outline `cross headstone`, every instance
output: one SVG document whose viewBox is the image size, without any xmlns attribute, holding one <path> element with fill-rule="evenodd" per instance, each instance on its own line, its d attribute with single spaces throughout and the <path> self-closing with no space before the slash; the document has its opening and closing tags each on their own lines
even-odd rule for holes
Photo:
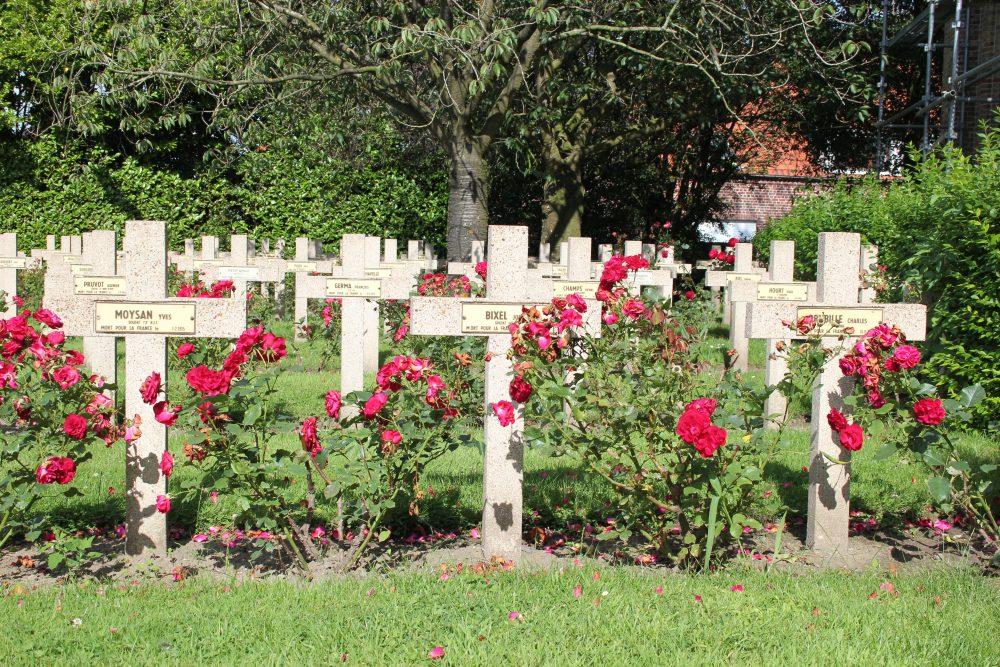
<svg viewBox="0 0 1000 667">
<path fill-rule="evenodd" d="M 141 437 L 126 449 L 126 553 L 132 556 L 165 556 L 168 537 L 166 515 L 156 512 L 156 497 L 167 493 L 166 480 L 159 468 L 160 459 L 167 446 L 167 427 L 156 421 L 152 407 L 141 400 L 139 387 L 153 371 L 167 377 L 166 337 L 234 338 L 244 331 L 246 320 L 245 301 L 233 299 L 188 299 L 167 297 L 167 243 L 166 224 L 161 221 L 127 221 L 124 226 L 126 296 L 93 300 L 57 296 L 49 305 L 63 319 L 65 335 L 124 337 L 126 358 L 125 403 L 126 415 L 142 417 Z"/>
<path fill-rule="evenodd" d="M 819 233 L 816 299 L 814 303 L 772 301 L 751 303 L 747 307 L 747 333 L 751 338 L 786 338 L 790 333 L 781 320 L 796 322 L 808 314 L 814 317 L 823 336 L 822 347 L 836 349 L 839 335 L 849 344 L 880 323 L 897 324 L 909 340 L 923 340 L 926 332 L 926 306 L 917 304 L 895 304 L 859 305 L 859 287 L 860 237 L 857 233 Z M 824 555 L 846 552 L 848 547 L 850 463 L 851 453 L 840 445 L 826 419 L 831 408 L 847 413 L 842 399 L 853 392 L 854 378 L 844 376 L 839 367 L 839 355 L 833 355 L 825 364 L 814 386 L 812 400 L 812 443 L 809 477 L 807 546 Z"/>
<path fill-rule="evenodd" d="M 509 399 L 509 384 L 513 376 L 511 362 L 506 355 L 510 345 L 509 323 L 519 317 L 525 304 L 538 303 L 527 299 L 528 229 L 520 226 L 490 226 L 488 240 L 489 269 L 487 275 L 485 299 L 465 299 L 430 297 L 411 298 L 411 335 L 487 336 L 486 380 L 484 408 L 485 414 L 484 501 L 482 525 L 483 552 L 485 557 L 499 556 L 517 561 L 521 553 L 523 450 L 523 409 L 517 409 L 514 423 L 507 427 L 501 426 L 493 410 L 494 403 Z M 588 309 L 588 315 L 599 317 L 599 309 Z"/>
<path fill-rule="evenodd" d="M 378 299 L 365 299 L 361 300 L 364 319 L 363 336 L 364 346 L 363 363 L 363 373 L 377 373 L 379 366 L 379 345 L 381 328 L 380 321 L 380 307 Z M 364 236 L 364 268 L 362 277 L 375 278 L 379 280 L 380 295 L 381 297 L 381 279 L 390 278 L 393 270 L 380 267 L 381 259 L 381 241 L 380 237 Z M 348 277 L 342 266 L 341 277 Z M 341 347 L 342 351 L 349 348 Z"/>
<path fill-rule="evenodd" d="M 287 271 L 293 273 L 295 277 L 294 315 L 295 333 L 294 337 L 297 342 L 306 338 L 299 324 L 306 325 L 308 321 L 308 299 L 306 285 L 313 274 L 330 274 L 333 264 L 330 260 L 320 260 L 314 259 L 315 245 L 306 237 L 297 237 L 295 241 L 295 258 L 287 263 Z"/>
<path fill-rule="evenodd" d="M 521 552 L 523 452 L 523 411 L 518 409 L 513 425 L 502 427 L 492 408 L 495 403 L 509 399 L 508 389 L 512 376 L 512 365 L 506 354 L 511 344 L 507 325 L 519 316 L 526 301 L 526 278 L 528 251 L 528 230 L 525 226 L 489 226 L 488 249 L 491 264 L 487 273 L 486 300 L 421 297 L 411 299 L 411 330 L 412 335 L 486 336 L 488 360 L 486 364 L 485 412 L 484 503 L 482 526 L 483 552 L 488 557 L 497 556 L 517 560 Z"/>
<path fill-rule="evenodd" d="M 738 243 L 733 250 L 734 254 L 734 261 L 732 270 L 710 270 L 706 272 L 706 285 L 711 288 L 725 288 L 722 296 L 723 304 L 723 324 L 731 325 L 731 304 L 729 299 L 728 288 L 733 281 L 748 281 L 759 282 L 763 275 L 763 270 L 754 267 L 752 258 L 753 246 L 749 243 Z"/>
<path fill-rule="evenodd" d="M 30 268 L 35 264 L 34 260 L 18 254 L 17 249 L 16 233 L 2 233 L 0 237 L 0 290 L 4 297 L 4 302 L 0 304 L 3 308 L 5 318 L 14 317 L 17 313 L 17 307 L 14 298 L 17 294 L 17 271 Z"/>
<path fill-rule="evenodd" d="M 770 257 L 769 270 L 765 280 L 759 282 L 735 281 L 729 285 L 730 298 L 732 305 L 732 325 L 730 329 L 730 346 L 737 352 L 735 369 L 748 370 L 748 337 L 746 333 L 746 304 L 761 301 L 816 302 L 816 282 L 793 282 L 794 264 L 794 242 L 774 240 L 770 245 Z M 786 356 L 778 353 L 779 343 L 786 344 L 786 339 L 767 339 L 766 344 L 765 373 L 765 385 L 776 386 L 784 377 L 788 370 Z M 778 391 L 774 391 L 769 396 L 765 405 L 765 415 L 784 415 L 788 399 Z M 767 421 L 768 428 L 777 428 L 777 422 Z"/>
<path fill-rule="evenodd" d="M 44 278 L 43 306 L 59 313 L 50 303 L 71 296 L 77 300 L 97 300 L 108 297 L 125 296 L 125 278 L 117 275 L 117 245 L 115 232 L 111 230 L 97 230 L 84 234 L 84 245 L 80 256 L 66 256 L 73 259 L 73 263 L 51 262 Z M 88 365 L 94 373 L 105 378 L 112 383 L 117 383 L 117 360 L 115 339 L 104 336 L 83 336 L 83 351 Z"/>
<path fill-rule="evenodd" d="M 366 277 L 365 273 L 370 255 L 371 244 L 363 234 L 345 234 L 340 241 L 342 266 L 323 282 L 324 296 L 341 298 L 341 390 L 343 394 L 364 389 L 364 372 L 376 372 L 378 363 L 377 330 L 378 299 L 381 295 L 381 279 L 374 277 Z M 376 345 L 373 351 L 368 341 L 371 337 L 370 328 L 374 328 Z M 369 315 L 374 305 L 375 323 Z"/>
</svg>

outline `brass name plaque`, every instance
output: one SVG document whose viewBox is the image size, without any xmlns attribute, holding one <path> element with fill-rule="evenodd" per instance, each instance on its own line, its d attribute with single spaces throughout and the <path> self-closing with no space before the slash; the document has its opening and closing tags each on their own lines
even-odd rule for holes
<svg viewBox="0 0 1000 667">
<path fill-rule="evenodd" d="M 502 334 L 509 333 L 509 325 L 521 315 L 523 310 L 522 304 L 515 304 L 463 303 L 461 308 L 462 322 L 462 333 L 477 334 Z"/>
<path fill-rule="evenodd" d="M 219 278 L 226 280 L 242 280 L 257 281 L 259 278 L 259 268 L 252 266 L 221 266 L 218 271 Z"/>
<path fill-rule="evenodd" d="M 74 295 L 121 296 L 126 296 L 126 279 L 123 277 L 90 277 L 78 276 L 74 278 Z"/>
<path fill-rule="evenodd" d="M 10 258 L 0 258 L 0 268 L 12 268 L 23 269 L 28 267 L 28 258 L 24 257 L 14 257 Z"/>
<path fill-rule="evenodd" d="M 92 265 L 82 264 L 71 264 L 71 274 L 75 276 L 88 275 L 92 275 L 94 272 L 94 268 Z"/>
<path fill-rule="evenodd" d="M 851 329 L 850 335 L 857 336 L 863 336 L 866 332 L 882 323 L 883 319 L 883 308 L 835 308 L 813 307 L 797 307 L 796 320 L 811 315 L 816 319 L 816 327 L 815 332 L 825 335 L 835 336 L 847 333 L 845 329 Z"/>
<path fill-rule="evenodd" d="M 385 268 L 364 268 L 364 274 L 365 278 L 388 278 L 392 276 L 391 269 Z"/>
<path fill-rule="evenodd" d="M 570 294 L 577 294 L 584 298 L 595 298 L 600 281 L 579 281 L 557 280 L 553 282 L 553 298 L 565 298 Z"/>
<path fill-rule="evenodd" d="M 153 334 L 194 335 L 196 331 L 196 305 L 192 303 L 179 303 L 175 304 L 134 302 L 96 302 L 95 307 L 95 332 L 111 334 Z"/>
<path fill-rule="evenodd" d="M 736 273 L 728 272 L 725 274 L 727 282 L 740 281 L 760 282 L 763 278 L 763 274 L 755 273 Z"/>
<path fill-rule="evenodd" d="M 316 272 L 318 269 L 318 263 L 313 261 L 290 261 L 286 263 L 288 272 Z"/>
<path fill-rule="evenodd" d="M 757 287 L 757 299 L 760 301 L 804 301 L 808 300 L 808 286 L 804 284 L 786 283 L 759 283 Z"/>
<path fill-rule="evenodd" d="M 327 297 L 353 297 L 380 298 L 381 294 L 381 281 L 378 279 L 337 279 L 327 279 L 325 293 Z"/>
</svg>

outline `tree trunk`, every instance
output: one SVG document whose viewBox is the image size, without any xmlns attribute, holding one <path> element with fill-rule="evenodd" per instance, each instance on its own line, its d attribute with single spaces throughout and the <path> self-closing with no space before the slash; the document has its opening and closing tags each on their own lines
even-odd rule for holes
<svg viewBox="0 0 1000 667">
<path fill-rule="evenodd" d="M 544 189 L 542 235 L 543 241 L 550 243 L 552 248 L 558 248 L 561 241 L 582 234 L 582 222 L 584 214 L 586 190 L 583 181 L 583 169 L 582 150 L 576 149 L 567 158 L 552 156 L 545 159 L 546 179 Z"/>
<path fill-rule="evenodd" d="M 486 241 L 488 226 L 489 167 L 484 158 L 485 148 L 480 140 L 458 136 L 451 140 L 449 150 L 450 155 L 447 247 L 448 261 L 466 261 L 471 255 L 471 247 L 474 240 Z"/>
</svg>

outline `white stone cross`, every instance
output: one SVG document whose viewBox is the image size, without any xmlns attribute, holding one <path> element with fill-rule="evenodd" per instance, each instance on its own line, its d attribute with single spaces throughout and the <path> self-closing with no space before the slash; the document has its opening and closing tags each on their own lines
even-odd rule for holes
<svg viewBox="0 0 1000 667">
<path fill-rule="evenodd" d="M 635 272 L 632 287 L 641 292 L 643 287 L 653 287 L 658 297 L 671 301 L 673 294 L 673 286 L 674 272 L 666 269 L 656 269 L 648 268 Z M 641 241 L 624 241 L 624 256 L 642 255 L 642 249 L 643 245 Z"/>
<path fill-rule="evenodd" d="M 167 243 L 166 224 L 161 221 L 127 221 L 124 227 L 126 296 L 95 300 L 56 296 L 49 305 L 63 320 L 65 334 L 72 336 L 95 336 L 124 337 L 126 354 L 125 408 L 127 416 L 141 416 L 141 437 L 126 448 L 126 553 L 133 557 L 165 556 L 168 536 L 166 516 L 156 511 L 156 497 L 167 493 L 166 478 L 159 469 L 160 459 L 167 446 L 167 427 L 156 421 L 152 407 L 142 400 L 139 389 L 142 383 L 153 371 L 167 377 L 166 337 L 235 338 L 244 331 L 246 320 L 245 301 L 234 299 L 198 299 L 170 298 L 167 294 Z"/>
<path fill-rule="evenodd" d="M 335 298 L 341 299 L 341 390 L 343 394 L 363 390 L 364 372 L 376 372 L 378 365 L 378 347 L 365 344 L 366 339 L 371 337 L 370 328 L 375 328 L 374 334 L 377 342 L 378 301 L 382 296 L 382 278 L 366 276 L 367 264 L 366 245 L 370 246 L 363 234 L 345 234 L 341 240 L 342 266 L 330 267 L 331 275 L 310 275 L 302 273 L 296 273 L 296 300 Z M 368 314 L 374 305 L 376 315 L 373 321 Z"/>
<path fill-rule="evenodd" d="M 749 243 L 738 243 L 733 250 L 734 256 L 733 270 L 708 270 L 705 277 L 706 285 L 711 288 L 725 288 L 722 295 L 723 307 L 723 324 L 731 325 L 731 306 L 728 287 L 734 281 L 748 281 L 759 282 L 763 277 L 764 270 L 753 266 L 753 246 Z"/>
<path fill-rule="evenodd" d="M 307 285 L 316 273 L 330 275 L 334 263 L 329 260 L 315 260 L 315 245 L 307 237 L 297 237 L 295 241 L 295 252 L 294 259 L 288 262 L 286 266 L 287 272 L 294 273 L 295 279 L 294 314 L 294 337 L 296 341 L 304 340 L 304 336 L 301 327 L 308 323 L 308 298 L 323 298 L 307 296 L 307 292 L 312 293 L 316 291 L 307 289 Z"/>
<path fill-rule="evenodd" d="M 849 344 L 880 323 L 898 325 L 908 340 L 923 340 L 926 332 L 926 306 L 917 304 L 897 304 L 859 305 L 860 235 L 853 233 L 819 233 L 816 302 L 812 303 L 769 301 L 748 304 L 746 329 L 748 337 L 769 339 L 787 337 L 791 333 L 781 321 L 797 322 L 806 315 L 812 315 L 825 335 L 822 339 L 823 348 L 837 349 L 840 335 Z M 814 386 L 811 411 L 812 445 L 809 475 L 807 546 L 825 556 L 848 552 L 850 451 L 840 445 L 827 420 L 828 413 L 833 408 L 846 413 L 843 398 L 853 392 L 854 379 L 844 376 L 839 367 L 839 355 L 833 355 L 825 364 Z"/>
<path fill-rule="evenodd" d="M 774 240 L 770 245 L 769 271 L 765 280 L 758 282 L 733 280 L 729 285 L 729 294 L 732 307 L 732 325 L 730 329 L 730 347 L 736 351 L 734 369 L 748 371 L 749 339 L 746 335 L 746 304 L 759 301 L 816 302 L 816 282 L 793 282 L 795 242 Z M 778 354 L 779 343 L 786 344 L 786 337 L 781 339 L 770 339 L 766 340 L 765 385 L 776 386 L 788 372 L 786 355 Z M 765 415 L 784 415 L 788 399 L 778 391 L 772 391 L 765 404 Z M 769 428 L 777 428 L 776 421 L 765 422 Z"/>
<path fill-rule="evenodd" d="M 442 336 L 487 336 L 486 379 L 484 409 L 485 414 L 484 499 L 482 526 L 483 553 L 485 557 L 499 556 L 517 561 L 521 556 L 523 492 L 523 408 L 517 408 L 514 422 L 508 427 L 501 426 L 492 406 L 500 401 L 509 400 L 509 384 L 513 377 L 511 361 L 507 357 L 510 341 L 509 324 L 521 315 L 523 306 L 539 304 L 527 297 L 533 289 L 527 284 L 528 232 L 527 227 L 490 225 L 488 239 L 488 266 L 485 299 L 415 297 L 411 299 L 411 334 Z M 599 321 L 600 308 L 590 308 L 588 322 Z M 577 242 L 586 246 L 587 266 L 590 257 L 589 238 Z"/>
<path fill-rule="evenodd" d="M 17 271 L 31 268 L 36 264 L 36 260 L 18 254 L 17 247 L 16 233 L 2 233 L 0 237 L 0 290 L 4 297 L 4 302 L 0 305 L 3 309 L 4 317 L 8 318 L 16 316 L 18 310 L 13 298 L 17 295 Z"/>
<path fill-rule="evenodd" d="M 109 297 L 124 297 L 126 293 L 126 277 L 117 275 L 117 248 L 116 233 L 112 230 L 96 230 L 83 235 L 84 246 L 80 256 L 67 255 L 66 259 L 72 259 L 73 263 L 68 264 L 55 261 L 49 264 L 44 280 L 43 305 L 59 314 L 59 310 L 48 304 L 71 295 L 74 299 L 94 301 Z M 117 383 L 117 360 L 115 339 L 105 336 L 85 336 L 83 338 L 83 352 L 90 370 L 112 383 Z"/>
<path fill-rule="evenodd" d="M 485 402 L 484 504 L 482 526 L 483 553 L 487 558 L 495 556 L 516 560 L 520 559 L 523 497 L 523 410 L 517 409 L 513 425 L 502 426 L 493 411 L 493 404 L 509 399 L 509 384 L 512 378 L 512 365 L 506 354 L 511 345 L 508 324 L 518 318 L 526 301 L 527 285 L 528 231 L 527 227 L 490 225 L 488 237 L 489 269 L 487 273 L 486 300 L 426 297 L 414 297 L 411 301 L 411 335 L 460 336 L 485 335 L 487 339 Z"/>
<path fill-rule="evenodd" d="M 792 284 L 794 265 L 794 242 L 784 241 L 771 243 L 771 266 L 768 274 L 749 274 L 760 278 L 756 281 L 739 278 L 739 274 L 733 273 L 734 279 L 727 282 L 724 296 L 728 301 L 730 308 L 731 324 L 729 328 L 730 347 L 735 353 L 730 362 L 730 368 L 744 372 L 749 371 L 749 339 L 746 334 L 746 303 L 756 301 L 780 300 L 789 301 L 808 301 L 815 298 L 815 283 L 804 283 Z M 784 376 L 784 370 L 778 368 L 784 364 L 784 357 L 775 361 L 775 372 L 781 372 L 778 381 Z M 737 251 L 749 254 L 750 244 L 737 244 Z"/>
<path fill-rule="evenodd" d="M 34 259 L 48 262 L 54 257 L 60 256 L 63 253 L 56 247 L 56 237 L 53 235 L 46 235 L 46 247 L 44 250 L 40 249 L 32 249 L 30 252 L 30 257 Z M 68 239 L 67 241 L 67 248 L 68 246 Z"/>
</svg>

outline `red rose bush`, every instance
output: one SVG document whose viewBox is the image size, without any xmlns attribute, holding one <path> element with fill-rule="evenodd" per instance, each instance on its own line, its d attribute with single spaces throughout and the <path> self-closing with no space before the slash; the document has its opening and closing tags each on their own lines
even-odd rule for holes
<svg viewBox="0 0 1000 667">
<path fill-rule="evenodd" d="M 81 353 L 63 348 L 62 322 L 57 314 L 45 309 L 33 311 L 26 311 L 0 322 L 0 421 L 4 426 L 0 433 L 0 518 L 0 547 L 19 534 L 34 538 L 41 529 L 58 530 L 57 526 L 46 525 L 47 518 L 34 512 L 37 501 L 46 495 L 70 491 L 79 468 L 91 457 L 90 446 L 110 446 L 121 437 L 121 430 L 115 424 L 112 401 L 102 391 L 114 389 L 101 378 L 89 375 Z"/>
<path fill-rule="evenodd" d="M 595 303 L 573 295 L 527 310 L 511 327 L 511 354 L 515 376 L 509 387 L 510 400 L 492 406 L 502 425 L 508 417 L 508 406 L 523 406 L 526 442 L 581 459 L 590 471 L 607 481 L 618 493 L 617 519 L 600 536 L 629 540 L 635 533 L 645 536 L 660 555 L 684 565 L 706 562 L 726 551 L 720 547 L 759 523 L 745 515 L 752 491 L 770 451 L 762 445 L 781 436 L 764 430 L 760 413 L 765 394 L 728 375 L 708 382 L 697 353 L 705 338 L 708 319 L 684 298 L 683 319 L 666 303 L 645 298 L 635 285 L 635 272 L 649 266 L 642 256 L 614 256 L 604 265 Z M 581 326 L 591 308 L 600 308 L 602 325 L 599 337 Z"/>
<path fill-rule="evenodd" d="M 965 388 L 954 398 L 939 397 L 934 386 L 923 381 L 921 374 L 922 354 L 916 347 L 908 343 L 899 327 L 883 323 L 855 338 L 839 361 L 841 372 L 854 380 L 854 393 L 844 399 L 845 411 L 850 410 L 850 418 L 834 409 L 827 417 L 841 444 L 846 450 L 857 451 L 871 442 L 877 445 L 876 458 L 886 458 L 898 452 L 906 452 L 907 458 L 925 466 L 930 474 L 927 482 L 930 495 L 943 513 L 958 512 L 968 517 L 987 538 L 995 541 L 1000 535 L 992 501 L 995 465 L 967 460 L 965 453 L 957 447 L 950 433 L 954 428 L 971 419 L 971 411 L 986 395 L 979 385 Z"/>
</svg>

